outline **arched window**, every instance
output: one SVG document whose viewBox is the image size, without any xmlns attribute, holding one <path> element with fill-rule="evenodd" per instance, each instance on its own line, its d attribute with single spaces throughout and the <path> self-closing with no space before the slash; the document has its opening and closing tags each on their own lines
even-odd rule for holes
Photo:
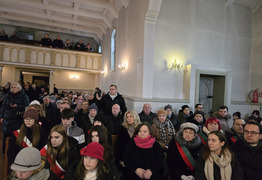
<svg viewBox="0 0 262 180">
<path fill-rule="evenodd" d="M 113 29 L 111 37 L 111 70 L 114 70 L 115 69 L 116 55 L 116 29 Z"/>
</svg>

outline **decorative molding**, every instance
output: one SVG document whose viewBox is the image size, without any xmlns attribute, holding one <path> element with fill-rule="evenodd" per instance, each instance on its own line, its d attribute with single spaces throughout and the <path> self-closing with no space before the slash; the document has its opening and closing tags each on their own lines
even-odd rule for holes
<svg viewBox="0 0 262 180">
<path fill-rule="evenodd" d="M 127 100 L 131 101 L 140 102 L 159 102 L 174 103 L 190 103 L 190 101 L 185 99 L 170 99 L 154 98 L 144 98 L 129 96 L 124 96 L 126 95 L 122 96 Z"/>
<path fill-rule="evenodd" d="M 146 22 L 153 23 L 151 24 L 156 24 L 159 12 L 151 10 L 148 10 L 146 14 Z"/>
</svg>

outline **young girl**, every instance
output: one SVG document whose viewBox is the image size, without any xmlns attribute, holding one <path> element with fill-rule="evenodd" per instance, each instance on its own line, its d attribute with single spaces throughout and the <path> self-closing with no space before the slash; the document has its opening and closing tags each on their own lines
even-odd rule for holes
<svg viewBox="0 0 262 180">
<path fill-rule="evenodd" d="M 118 179 L 117 174 L 112 174 L 111 168 L 103 157 L 104 155 L 104 149 L 102 145 L 96 142 L 91 142 L 81 151 L 81 155 L 82 157 L 80 162 L 77 168 L 75 177 L 79 180 L 111 180 Z"/>
<path fill-rule="evenodd" d="M 40 150 L 45 146 L 47 139 L 48 135 L 46 131 L 43 129 L 41 127 L 38 123 L 38 113 L 35 109 L 30 109 L 25 112 L 23 116 L 24 122 L 19 130 L 14 131 L 9 142 L 8 155 L 8 162 L 10 166 L 13 163 L 16 156 L 20 150 L 26 147 L 34 147 Z"/>
<path fill-rule="evenodd" d="M 47 145 L 40 151 L 42 156 L 45 156 L 49 162 L 51 166 L 50 169 L 56 174 L 58 178 L 62 179 L 66 176 L 66 171 L 72 168 L 73 169 L 76 167 L 78 160 L 80 157 L 78 147 L 77 149 L 78 142 L 77 140 L 71 137 L 67 136 L 66 128 L 62 125 L 57 125 L 51 129 L 50 134 L 47 141 Z"/>
<path fill-rule="evenodd" d="M 203 153 L 196 162 L 195 167 L 195 179 L 198 180 L 243 180 L 243 174 L 242 169 L 238 161 L 234 156 L 230 149 L 229 148 L 228 143 L 224 135 L 221 131 L 213 131 L 209 133 L 208 138 L 208 142 L 204 149 Z"/>
</svg>

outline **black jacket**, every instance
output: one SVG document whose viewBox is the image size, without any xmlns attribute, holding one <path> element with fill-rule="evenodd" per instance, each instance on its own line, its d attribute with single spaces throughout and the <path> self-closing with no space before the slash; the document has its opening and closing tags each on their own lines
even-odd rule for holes
<svg viewBox="0 0 262 180">
<path fill-rule="evenodd" d="M 19 147 L 16 142 L 17 139 L 13 132 L 10 138 L 8 152 L 7 150 L 8 160 L 8 164 L 11 165 L 14 161 L 16 156 L 22 148 Z M 37 147 L 34 148 L 37 148 L 39 150 L 40 150 L 46 145 L 48 136 L 47 131 L 41 128 L 39 134 L 40 132 L 40 139 Z M 31 128 L 27 128 L 26 136 L 32 144 L 33 138 L 33 133 Z"/>
<path fill-rule="evenodd" d="M 117 117 L 116 115 L 116 117 L 112 115 L 113 114 L 107 116 L 106 119 L 106 125 L 109 131 L 112 135 L 118 135 L 122 125 L 124 117 L 123 116 L 120 112 Z"/>
<path fill-rule="evenodd" d="M 162 149 L 158 142 L 156 141 L 151 148 L 144 149 L 140 148 L 135 144 L 134 140 L 131 140 L 126 147 L 124 154 L 124 163 L 126 167 L 127 172 L 126 176 L 126 180 L 140 180 L 140 179 L 135 173 L 136 169 L 138 168 L 142 168 L 146 170 L 149 169 L 152 171 L 152 175 L 150 179 L 151 180 L 160 180 L 161 178 L 161 171 L 163 167 L 164 159 L 164 154 Z"/>
<path fill-rule="evenodd" d="M 125 149 L 127 145 L 132 139 L 129 135 L 126 128 L 122 126 L 119 132 L 117 146 L 117 151 L 118 151 L 116 159 L 118 160 L 116 161 L 123 161 L 123 156 Z"/>
<path fill-rule="evenodd" d="M 144 121 L 148 122 L 151 126 L 153 123 L 153 121 L 156 117 L 157 119 L 157 114 L 156 114 L 152 112 L 149 112 L 151 113 L 147 116 L 142 110 L 140 114 L 139 112 L 139 115 L 141 122 L 146 122 Z"/>
<path fill-rule="evenodd" d="M 13 131 L 14 131 L 20 128 L 21 124 L 23 123 L 23 119 L 22 117 L 26 107 L 29 105 L 29 100 L 27 96 L 25 95 L 24 90 L 22 90 L 15 94 L 11 92 L 8 92 L 3 102 L 1 113 L 1 118 L 5 119 L 4 120 L 3 125 L 3 133 L 11 135 Z M 17 104 L 17 107 L 10 107 L 10 104 Z"/>
<path fill-rule="evenodd" d="M 242 137 L 240 137 L 235 144 L 234 146 L 233 144 L 233 149 L 236 154 L 241 166 L 242 166 L 244 174 L 244 179 L 247 180 L 258 179 L 262 179 L 262 164 L 261 166 L 262 158 L 262 141 L 260 140 L 257 146 L 253 147 L 248 144 Z"/>
<path fill-rule="evenodd" d="M 124 114 L 127 110 L 126 104 L 124 99 L 118 92 L 117 95 L 114 99 L 113 101 L 108 92 L 107 95 L 106 93 L 98 103 L 98 105 L 101 109 L 102 113 L 103 111 L 105 115 L 110 115 L 112 112 L 112 106 L 115 104 L 119 104 L 122 114 Z"/>
</svg>

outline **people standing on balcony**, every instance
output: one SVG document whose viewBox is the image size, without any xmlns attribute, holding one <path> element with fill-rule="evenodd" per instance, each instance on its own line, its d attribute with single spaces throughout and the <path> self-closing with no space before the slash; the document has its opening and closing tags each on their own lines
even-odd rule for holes
<svg viewBox="0 0 262 180">
<path fill-rule="evenodd" d="M 83 42 L 81 41 L 83 40 L 79 40 L 79 43 L 78 41 L 74 47 L 74 50 L 85 51 L 85 47 Z"/>
<path fill-rule="evenodd" d="M 40 46 L 49 47 L 51 48 L 52 46 L 52 41 L 49 37 L 49 35 L 50 34 L 46 33 L 44 38 L 41 39 Z"/>
<path fill-rule="evenodd" d="M 74 49 L 73 45 L 72 45 L 68 39 L 67 38 L 65 45 L 64 43 L 63 49 L 72 49 L 70 50 Z"/>
<path fill-rule="evenodd" d="M 19 38 L 18 39 L 17 33 L 18 32 L 14 31 L 12 36 L 9 37 L 8 41 L 11 42 L 17 42 Z"/>
<path fill-rule="evenodd" d="M 90 52 L 94 52 L 93 48 L 91 46 L 89 42 L 86 46 L 85 51 Z"/>
<path fill-rule="evenodd" d="M 8 37 L 7 34 L 6 34 L 4 29 L 1 29 L 0 34 L 0 41 L 8 41 Z"/>
<path fill-rule="evenodd" d="M 58 34 L 57 39 L 54 39 L 52 45 L 52 47 L 57 48 L 63 48 L 63 41 L 61 40 L 61 36 L 59 35 Z"/>
</svg>

